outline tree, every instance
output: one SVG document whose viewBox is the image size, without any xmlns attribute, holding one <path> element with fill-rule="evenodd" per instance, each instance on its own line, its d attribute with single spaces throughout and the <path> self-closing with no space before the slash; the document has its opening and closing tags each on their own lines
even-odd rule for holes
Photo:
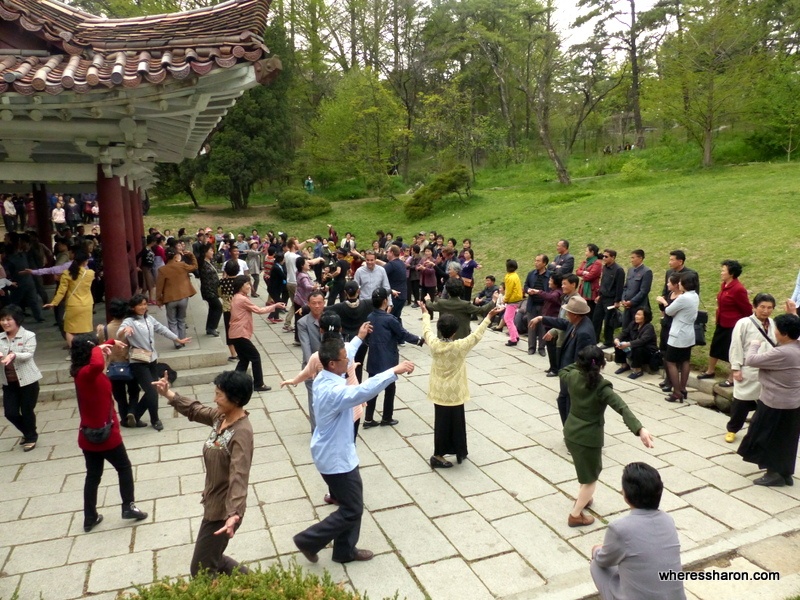
<svg viewBox="0 0 800 600">
<path fill-rule="evenodd" d="M 205 155 L 194 159 L 186 159 L 179 163 L 158 163 L 155 170 L 158 180 L 155 189 L 158 196 L 163 197 L 171 196 L 182 192 L 189 196 L 195 208 L 199 208 L 199 204 L 195 195 L 194 191 L 199 179 L 206 169 L 207 158 Z"/>
<path fill-rule="evenodd" d="M 779 146 L 786 153 L 787 162 L 790 162 L 793 151 L 800 145 L 800 73 L 798 73 L 796 56 L 783 56 L 766 63 L 762 79 L 758 89 L 757 113 L 761 126 L 762 145 Z"/>
<path fill-rule="evenodd" d="M 372 70 L 352 69 L 339 81 L 331 98 L 323 100 L 317 117 L 311 125 L 311 135 L 303 149 L 310 168 L 335 171 L 340 177 L 361 177 L 373 188 L 381 185 L 389 171 L 395 151 L 402 142 L 405 135 L 403 111 L 397 100 L 383 84 Z"/>
</svg>

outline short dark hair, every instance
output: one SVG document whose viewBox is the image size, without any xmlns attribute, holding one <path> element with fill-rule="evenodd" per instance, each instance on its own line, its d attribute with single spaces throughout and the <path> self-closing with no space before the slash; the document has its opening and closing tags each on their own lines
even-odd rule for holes
<svg viewBox="0 0 800 600">
<path fill-rule="evenodd" d="M 607 249 L 609 248 L 603 250 L 604 254 L 615 258 L 617 257 L 617 251 L 613 249 Z"/>
<path fill-rule="evenodd" d="M 123 319 L 127 317 L 128 313 L 128 302 L 121 298 L 113 298 L 109 303 L 108 307 L 108 311 L 112 319 Z"/>
<path fill-rule="evenodd" d="M 631 254 L 636 255 L 640 257 L 644 260 L 645 256 L 645 253 L 643 249 L 636 249 L 632 251 Z"/>
<path fill-rule="evenodd" d="M 19 327 L 24 321 L 24 312 L 21 307 L 14 304 L 9 304 L 0 310 L 0 319 L 7 317 L 12 318 Z"/>
<path fill-rule="evenodd" d="M 569 249 L 570 245 L 569 241 L 565 239 L 562 239 L 558 241 L 564 245 L 566 249 Z"/>
<path fill-rule="evenodd" d="M 678 284 L 681 280 L 681 276 L 682 276 L 680 272 L 673 272 L 669 277 L 668 281 L 674 285 Z"/>
<path fill-rule="evenodd" d="M 686 257 L 685 253 L 681 250 L 677 249 L 677 250 L 670 251 L 669 256 L 673 257 L 685 263 Z"/>
<path fill-rule="evenodd" d="M 129 299 L 128 304 L 129 309 L 128 314 L 129 316 L 133 316 L 136 314 L 134 308 L 142 303 L 143 301 L 146 302 L 149 300 L 148 296 L 140 293 L 135 294 Z"/>
<path fill-rule="evenodd" d="M 580 282 L 580 280 L 578 276 L 573 273 L 570 273 L 562 278 L 562 282 L 565 280 L 571 284 L 571 285 L 578 286 Z"/>
<path fill-rule="evenodd" d="M 635 312 L 637 312 L 642 311 L 644 315 L 644 322 L 647 323 L 651 323 L 652 321 L 652 313 L 649 309 L 642 307 L 638 308 Z"/>
<path fill-rule="evenodd" d="M 741 274 L 743 269 L 741 265 L 738 261 L 734 260 L 725 260 L 721 262 L 721 266 L 725 266 L 730 274 L 734 279 L 738 279 Z"/>
<path fill-rule="evenodd" d="M 774 319 L 776 329 L 782 334 L 787 336 L 794 341 L 800 338 L 800 317 L 790 314 L 784 314 L 777 317 Z"/>
<path fill-rule="evenodd" d="M 622 477 L 622 487 L 624 495 L 630 505 L 639 509 L 658 510 L 663 491 L 663 484 L 659 472 L 651 466 L 642 462 L 634 462 L 625 466 Z"/>
<path fill-rule="evenodd" d="M 590 243 L 585 247 L 595 256 L 597 256 L 599 252 L 599 248 L 596 244 Z"/>
<path fill-rule="evenodd" d="M 384 301 L 388 299 L 388 293 L 385 288 L 379 287 L 373 291 L 371 298 L 373 307 L 377 309 L 381 308 Z"/>
<path fill-rule="evenodd" d="M 548 255 L 544 254 L 540 254 L 536 256 L 538 257 L 536 258 L 541 257 L 541 259 L 545 265 L 546 266 L 550 263 Z"/>
<path fill-rule="evenodd" d="M 229 401 L 240 407 L 247 405 L 251 398 L 254 386 L 252 377 L 247 373 L 240 371 L 224 371 L 216 376 L 213 382 L 216 387 L 226 396 Z"/>
<path fill-rule="evenodd" d="M 698 277 L 696 273 L 692 272 L 685 272 L 681 274 L 681 278 L 680 282 L 682 287 L 687 291 L 696 291 L 698 287 L 699 283 Z"/>
<path fill-rule="evenodd" d="M 773 306 L 776 306 L 776 301 L 774 297 L 770 294 L 761 292 L 755 295 L 753 299 L 753 306 L 756 307 L 760 304 L 766 302 L 770 302 Z"/>
<path fill-rule="evenodd" d="M 455 299 L 460 298 L 463 293 L 464 289 L 463 282 L 459 279 L 451 278 L 446 281 L 445 288 L 450 298 Z"/>
<path fill-rule="evenodd" d="M 452 243 L 453 247 L 454 246 L 457 244 L 457 240 L 456 239 L 451 237 L 450 239 L 449 237 L 447 241 Z"/>
<path fill-rule="evenodd" d="M 172 260 L 175 256 L 179 254 L 178 250 L 173 246 L 169 246 L 165 251 L 166 262 L 168 262 Z"/>
<path fill-rule="evenodd" d="M 342 338 L 331 337 L 321 342 L 318 355 L 324 369 L 329 371 L 329 364 L 334 361 L 337 361 L 340 357 L 341 350 L 345 347 Z"/>
<path fill-rule="evenodd" d="M 99 343 L 98 339 L 95 333 L 83 333 L 74 336 L 70 347 L 70 356 L 71 360 L 70 371 L 70 375 L 74 378 L 83 367 L 89 364 L 93 350 Z"/>
<path fill-rule="evenodd" d="M 306 258 L 302 256 L 298 256 L 295 261 L 296 271 L 301 271 L 304 266 L 306 262 Z"/>
<path fill-rule="evenodd" d="M 236 276 L 239 272 L 240 267 L 237 261 L 229 260 L 224 264 L 224 273 L 230 277 Z"/>
<path fill-rule="evenodd" d="M 251 282 L 251 277 L 244 275 L 240 275 L 235 277 L 232 285 L 232 290 L 233 294 L 239 293 L 244 285 Z"/>
<path fill-rule="evenodd" d="M 514 272 L 518 269 L 518 265 L 516 260 L 512 259 L 507 259 L 506 264 L 506 271 L 510 273 L 510 272 Z"/>
<path fill-rule="evenodd" d="M 309 294 L 308 299 L 309 300 L 314 297 L 320 297 L 324 299 L 325 297 L 325 293 L 321 290 L 318 289 L 313 291 Z"/>
<path fill-rule="evenodd" d="M 443 339 L 450 339 L 457 331 L 459 326 L 457 317 L 451 314 L 442 314 L 437 323 L 437 329 L 439 336 Z"/>
<path fill-rule="evenodd" d="M 496 277 L 493 275 L 488 275 L 484 278 L 491 280 L 494 284 L 496 281 Z"/>
</svg>

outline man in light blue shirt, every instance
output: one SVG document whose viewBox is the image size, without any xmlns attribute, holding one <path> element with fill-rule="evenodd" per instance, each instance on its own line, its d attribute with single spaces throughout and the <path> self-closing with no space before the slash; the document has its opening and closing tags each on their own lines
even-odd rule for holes
<svg viewBox="0 0 800 600">
<path fill-rule="evenodd" d="M 405 361 L 357 386 L 348 386 L 344 377 L 348 363 L 347 351 L 342 339 L 328 339 L 320 345 L 319 356 L 323 369 L 314 380 L 312 390 L 316 424 L 311 443 L 311 453 L 316 466 L 329 488 L 331 496 L 338 500 L 340 508 L 325 519 L 293 537 L 295 545 L 311 563 L 318 562 L 318 552 L 330 542 L 334 542 L 332 560 L 341 563 L 370 560 L 374 555 L 370 550 L 356 548 L 363 511 L 363 491 L 353 433 L 352 409 L 375 396 L 396 380 L 399 374 L 414 372 L 413 362 Z"/>
</svg>

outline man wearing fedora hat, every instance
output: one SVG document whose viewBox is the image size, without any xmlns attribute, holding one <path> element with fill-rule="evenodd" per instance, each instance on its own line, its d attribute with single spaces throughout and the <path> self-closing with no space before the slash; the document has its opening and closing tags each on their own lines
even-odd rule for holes
<svg viewBox="0 0 800 600">
<path fill-rule="evenodd" d="M 579 351 L 588 346 L 596 344 L 597 340 L 593 324 L 590 315 L 590 309 L 585 299 L 577 295 L 571 297 L 564 308 L 566 312 L 566 318 L 547 317 L 537 316 L 529 322 L 529 328 L 534 327 L 541 321 L 545 327 L 550 327 L 565 331 L 565 340 L 559 356 L 559 369 L 563 369 L 574 362 Z M 562 379 L 557 402 L 562 424 L 564 424 L 569 413 L 570 401 L 568 390 Z"/>
</svg>

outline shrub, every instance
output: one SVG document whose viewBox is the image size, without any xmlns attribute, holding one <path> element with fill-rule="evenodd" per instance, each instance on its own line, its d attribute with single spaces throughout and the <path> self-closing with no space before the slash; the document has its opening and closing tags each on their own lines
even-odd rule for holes
<svg viewBox="0 0 800 600">
<path fill-rule="evenodd" d="M 647 165 L 647 160 L 636 158 L 628 161 L 621 167 L 621 176 L 624 181 L 631 182 L 638 182 L 647 179 L 649 176 Z"/>
<path fill-rule="evenodd" d="M 427 186 L 423 186 L 413 194 L 411 198 L 404 204 L 404 211 L 407 217 L 412 220 L 419 220 L 428 216 L 432 213 L 433 207 L 433 198 L 429 191 Z"/>
<path fill-rule="evenodd" d="M 215 579 L 203 574 L 190 580 L 180 578 L 174 581 L 164 580 L 146 587 L 137 587 L 137 592 L 129 596 L 125 596 L 126 600 L 227 600 L 234 598 L 241 600 L 304 600 L 314 598 L 330 600 L 360 600 L 360 595 L 343 589 L 341 585 L 334 582 L 327 570 L 322 577 L 312 574 L 307 574 L 295 564 L 291 564 L 287 570 L 276 564 L 266 571 L 255 571 L 245 575 L 221 576 Z"/>
<path fill-rule="evenodd" d="M 432 212 L 434 202 L 451 193 L 456 193 L 463 201 L 462 192 L 470 196 L 470 175 L 465 166 L 459 166 L 449 171 L 439 174 L 428 184 L 418 189 L 404 207 L 404 212 L 409 219 L 416 220 L 429 216 Z"/>
<path fill-rule="evenodd" d="M 308 219 L 331 212 L 332 208 L 328 200 L 316 195 L 309 195 L 308 193 L 294 189 L 290 189 L 282 192 L 278 197 L 278 214 L 283 219 L 299 221 Z"/>
</svg>

